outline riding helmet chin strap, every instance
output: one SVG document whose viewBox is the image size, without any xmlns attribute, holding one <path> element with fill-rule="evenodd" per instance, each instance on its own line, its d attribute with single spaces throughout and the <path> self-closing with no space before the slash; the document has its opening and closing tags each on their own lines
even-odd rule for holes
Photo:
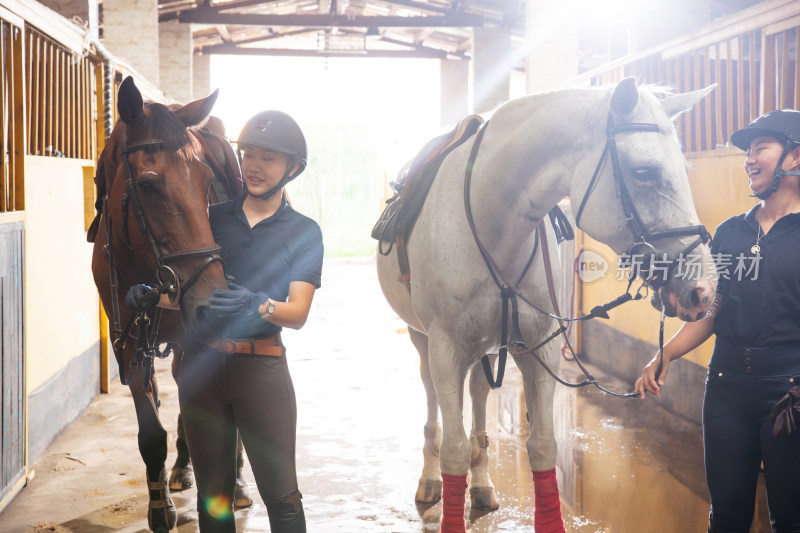
<svg viewBox="0 0 800 533">
<path fill-rule="evenodd" d="M 756 197 L 761 200 L 765 200 L 778 190 L 782 176 L 800 176 L 800 170 L 789 171 L 782 169 L 783 162 L 791 150 L 796 145 L 791 140 L 787 140 L 785 143 L 783 152 L 776 166 L 773 180 L 769 188 L 758 194 L 751 194 L 750 197 Z"/>
<path fill-rule="evenodd" d="M 248 194 L 261 200 L 267 200 L 284 187 L 294 176 L 292 172 L 297 161 L 295 160 L 288 163 L 287 170 L 277 185 L 263 194 L 259 195 L 254 194 L 248 190 Z M 244 182 L 245 189 L 247 189 L 246 180 Z"/>
</svg>

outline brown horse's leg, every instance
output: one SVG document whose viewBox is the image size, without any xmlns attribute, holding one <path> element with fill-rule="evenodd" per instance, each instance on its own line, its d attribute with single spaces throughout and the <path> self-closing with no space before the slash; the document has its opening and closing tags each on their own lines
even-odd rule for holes
<svg viewBox="0 0 800 533">
<path fill-rule="evenodd" d="M 177 492 L 193 487 L 195 483 L 193 468 L 190 462 L 190 456 L 181 414 L 179 412 L 177 424 L 177 435 L 176 442 L 177 456 L 170 473 L 169 486 L 170 490 Z M 173 345 L 172 375 L 177 384 L 183 353 L 183 349 L 177 345 Z"/>
<path fill-rule="evenodd" d="M 177 510 L 170 496 L 165 469 L 165 464 L 167 453 L 167 433 L 158 417 L 156 379 L 154 374 L 148 383 L 143 383 L 141 368 L 135 368 L 129 387 L 134 401 L 139 429 L 138 440 L 140 453 L 146 465 L 146 474 L 149 492 L 148 523 L 151 530 L 157 533 L 166 533 L 177 524 Z"/>
</svg>

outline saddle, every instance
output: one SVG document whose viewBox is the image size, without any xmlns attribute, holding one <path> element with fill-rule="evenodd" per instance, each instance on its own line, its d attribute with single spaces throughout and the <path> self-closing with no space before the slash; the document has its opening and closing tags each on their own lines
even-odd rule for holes
<svg viewBox="0 0 800 533">
<path fill-rule="evenodd" d="M 394 244 L 398 247 L 397 253 L 401 276 L 406 287 L 410 292 L 410 270 L 406 247 L 415 223 L 435 177 L 445 157 L 453 150 L 475 134 L 484 122 L 479 115 L 469 115 L 460 121 L 453 130 L 428 142 L 414 160 L 408 169 L 397 181 L 390 184 L 396 193 L 386 201 L 387 205 L 372 231 L 371 236 L 379 241 L 379 252 L 385 256 L 389 254 Z M 574 232 L 567 217 L 557 205 L 548 213 L 558 242 L 574 239 Z M 389 243 L 388 249 L 383 250 L 383 243 Z"/>
<path fill-rule="evenodd" d="M 243 190 L 243 184 L 238 160 L 229 142 L 222 136 L 204 127 L 193 130 L 206 155 L 206 162 L 214 173 L 209 191 L 209 203 L 212 204 L 229 200 L 239 195 Z M 97 192 L 95 204 L 96 214 L 87 232 L 87 242 L 94 243 L 99 226 L 103 203 L 107 190 L 108 185 L 105 170 L 105 147 L 99 158 L 94 180 Z"/>
<path fill-rule="evenodd" d="M 470 115 L 459 121 L 454 129 L 428 142 L 397 181 L 391 183 L 395 195 L 386 201 L 387 205 L 372 231 L 371 236 L 380 242 L 380 253 L 387 256 L 395 242 L 398 247 L 398 258 L 404 283 L 410 290 L 410 279 L 406 249 L 406 245 L 434 179 L 445 157 L 475 134 L 484 121 L 479 115 Z M 388 249 L 383 250 L 383 243 L 389 243 Z"/>
</svg>

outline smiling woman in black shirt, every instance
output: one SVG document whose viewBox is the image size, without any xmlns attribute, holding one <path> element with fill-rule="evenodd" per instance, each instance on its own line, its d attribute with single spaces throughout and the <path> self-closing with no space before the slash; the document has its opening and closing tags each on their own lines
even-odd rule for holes
<svg viewBox="0 0 800 533">
<path fill-rule="evenodd" d="M 767 113 L 731 136 L 731 143 L 747 152 L 744 165 L 753 195 L 761 200 L 752 210 L 724 221 L 716 230 L 711 246 L 719 277 L 717 297 L 706 318 L 684 325 L 664 347 L 662 370 L 656 383 L 659 353 L 649 362 L 634 387 L 643 399 L 647 390 L 657 396 L 667 377 L 670 362 L 699 346 L 714 333 L 716 338 L 707 378 L 703 409 L 703 429 L 706 475 L 711 501 L 708 532 L 748 533 L 753 517 L 758 474 L 763 461 L 771 521 L 775 532 L 800 532 L 800 431 L 775 435 L 770 415 L 773 408 L 800 380 L 800 111 L 782 110 Z"/>
<path fill-rule="evenodd" d="M 211 314 L 225 330 L 211 340 L 186 350 L 179 375 L 179 394 L 181 410 L 198 488 L 198 513 L 201 532 L 235 532 L 231 502 L 235 485 L 236 432 L 238 428 L 262 498 L 267 508 L 272 533 L 305 533 L 306 527 L 295 467 L 296 410 L 295 395 L 280 334 L 282 327 L 300 329 L 306 321 L 316 289 L 320 287 L 323 251 L 322 234 L 316 222 L 292 209 L 283 193 L 284 185 L 303 171 L 306 163 L 306 144 L 302 131 L 290 116 L 277 110 L 258 113 L 244 127 L 238 140 L 246 193 L 240 198 L 210 207 L 209 216 L 215 240 L 221 247 L 230 289 L 216 292 L 211 300 Z"/>
</svg>

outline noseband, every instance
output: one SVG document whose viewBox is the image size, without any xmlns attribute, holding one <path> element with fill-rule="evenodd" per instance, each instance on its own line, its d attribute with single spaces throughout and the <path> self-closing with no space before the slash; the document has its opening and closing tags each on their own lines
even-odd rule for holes
<svg viewBox="0 0 800 533">
<path fill-rule="evenodd" d="M 650 257 L 651 267 L 656 255 L 656 248 L 650 242 L 663 239 L 695 235 L 699 237 L 683 250 L 678 257 L 668 263 L 667 270 L 660 283 L 649 275 L 650 268 L 637 268 L 631 264 L 631 281 L 639 274 L 651 285 L 658 288 L 664 284 L 680 258 L 692 252 L 696 247 L 709 241 L 711 237 L 703 225 L 686 226 L 664 230 L 648 230 L 642 222 L 628 188 L 623 178 L 616 147 L 616 135 L 621 133 L 636 132 L 660 132 L 659 125 L 652 123 L 629 123 L 615 126 L 613 116 L 610 112 L 607 119 L 606 143 L 591 180 L 577 212 L 575 220 L 577 227 L 581 228 L 580 222 L 584 209 L 597 181 L 607 156 L 610 154 L 616 195 L 620 201 L 627 226 L 633 237 L 633 242 L 624 254 L 629 260 L 635 256 Z"/>
</svg>

